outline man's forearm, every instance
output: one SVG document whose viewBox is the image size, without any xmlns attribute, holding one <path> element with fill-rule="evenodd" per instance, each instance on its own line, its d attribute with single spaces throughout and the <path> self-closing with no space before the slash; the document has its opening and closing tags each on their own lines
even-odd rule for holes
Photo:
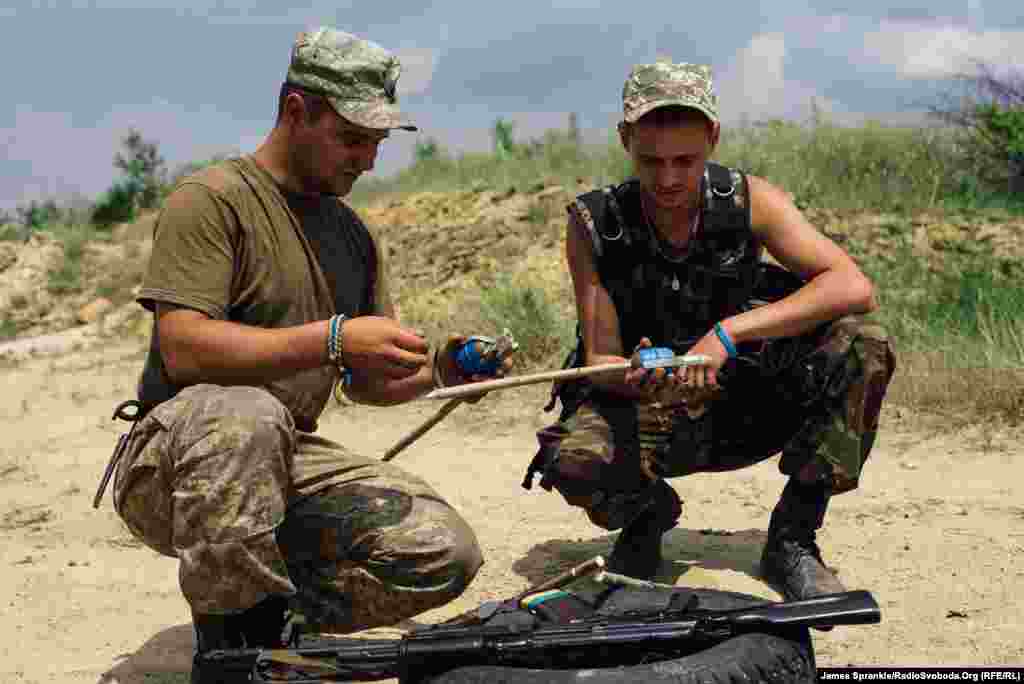
<svg viewBox="0 0 1024 684">
<path fill-rule="evenodd" d="M 238 384 L 263 384 L 328 364 L 327 347 L 328 322 L 324 320 L 298 326 L 270 329 L 225 321 L 194 318 L 184 324 L 178 323 L 175 338 L 177 342 L 173 347 L 163 346 L 162 351 L 168 373 L 175 383 L 184 385 L 205 382 L 227 385 Z"/>
<path fill-rule="evenodd" d="M 732 317 L 722 323 L 735 343 L 796 336 L 811 330 L 822 323 L 836 319 L 846 315 L 868 313 L 876 308 L 871 285 L 869 281 L 858 274 L 851 274 L 838 271 L 828 271 L 817 276 L 799 290 L 781 300 Z"/>
</svg>

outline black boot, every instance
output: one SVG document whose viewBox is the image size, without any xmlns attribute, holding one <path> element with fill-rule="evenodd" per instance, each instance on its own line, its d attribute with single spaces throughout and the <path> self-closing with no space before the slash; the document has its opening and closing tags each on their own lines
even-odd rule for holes
<svg viewBox="0 0 1024 684">
<path fill-rule="evenodd" d="M 193 623 L 196 640 L 196 646 L 191 673 L 191 684 L 228 684 L 231 680 L 228 673 L 215 662 L 208 661 L 203 657 L 212 651 L 244 648 L 245 641 L 234 615 L 218 615 L 193 613 Z"/>
<path fill-rule="evenodd" d="M 266 598 L 260 603 L 241 614 L 234 616 L 245 640 L 246 648 L 261 648 L 272 649 L 284 647 L 284 639 L 282 635 L 288 620 L 288 599 L 283 596 L 273 595 Z"/>
<path fill-rule="evenodd" d="M 831 570 L 825 566 L 816 539 L 816 530 L 821 527 L 830 495 L 826 487 L 820 484 L 810 485 L 802 484 L 792 477 L 787 484 L 771 516 L 767 539 L 761 559 L 761 575 L 789 600 L 798 600 L 820 595 L 847 591 Z"/>
<path fill-rule="evenodd" d="M 654 577 L 662 561 L 661 545 L 664 532 L 675 527 L 682 511 L 681 501 L 672 487 L 662 479 L 655 486 L 651 505 L 623 528 L 615 543 L 607 565 L 608 571 L 640 579 L 648 580 Z"/>
<path fill-rule="evenodd" d="M 252 663 L 235 663 L 239 669 L 232 672 L 229 663 L 203 657 L 211 651 L 241 649 L 281 648 L 283 644 L 282 634 L 287 620 L 287 599 L 280 596 L 270 596 L 251 608 L 239 614 L 219 615 L 193 613 L 193 622 L 196 638 L 196 648 L 191 675 L 191 684 L 229 684 L 248 681 L 247 676 L 251 671 Z"/>
</svg>

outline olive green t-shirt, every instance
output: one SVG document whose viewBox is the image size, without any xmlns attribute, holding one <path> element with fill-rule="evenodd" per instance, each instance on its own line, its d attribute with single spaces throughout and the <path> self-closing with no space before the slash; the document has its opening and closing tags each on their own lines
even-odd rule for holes
<svg viewBox="0 0 1024 684">
<path fill-rule="evenodd" d="M 391 309 L 382 252 L 378 242 L 354 212 L 337 198 L 301 196 L 286 192 L 249 156 L 217 163 L 182 181 L 167 199 L 155 225 L 153 251 L 137 302 L 152 312 L 159 301 L 200 311 L 211 318 L 270 328 L 287 327 L 325 319 L 339 312 L 352 316 L 389 313 Z M 338 373 L 332 366 L 302 372 L 263 385 L 290 410 L 299 430 L 313 432 Z M 182 389 L 169 380 L 162 360 L 155 322 L 150 347 L 138 386 L 139 400 L 148 405 L 165 401 Z"/>
</svg>

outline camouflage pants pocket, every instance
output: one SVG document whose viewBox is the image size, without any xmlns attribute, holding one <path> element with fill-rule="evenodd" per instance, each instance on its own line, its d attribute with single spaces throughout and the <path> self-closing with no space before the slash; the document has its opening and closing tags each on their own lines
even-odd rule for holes
<svg viewBox="0 0 1024 684">
<path fill-rule="evenodd" d="M 113 486 L 113 496 L 114 508 L 134 537 L 150 548 L 165 556 L 176 557 L 172 537 L 171 485 L 166 479 L 161 463 L 162 444 L 167 436 L 162 424 L 150 417 L 139 423 L 117 464 Z"/>
<path fill-rule="evenodd" d="M 636 420 L 630 425 L 611 425 L 617 414 L 604 415 L 590 404 L 583 404 L 571 418 L 539 431 L 538 436 L 542 450 L 548 453 L 542 485 L 547 489 L 554 488 L 570 505 L 582 508 L 594 524 L 609 530 L 620 529 L 650 505 L 652 486 L 659 479 L 649 468 L 649 459 L 645 459 L 640 441 L 635 438 Z"/>
<path fill-rule="evenodd" d="M 851 317 L 836 322 L 818 349 L 812 355 L 808 368 L 823 368 L 829 370 L 816 382 L 821 386 L 816 407 L 805 424 L 786 445 L 779 469 L 787 475 L 812 472 L 829 483 L 835 495 L 858 487 L 862 470 L 872 450 L 877 431 L 881 405 L 895 369 L 895 356 L 885 331 L 879 326 L 866 323 L 861 318 Z"/>
</svg>

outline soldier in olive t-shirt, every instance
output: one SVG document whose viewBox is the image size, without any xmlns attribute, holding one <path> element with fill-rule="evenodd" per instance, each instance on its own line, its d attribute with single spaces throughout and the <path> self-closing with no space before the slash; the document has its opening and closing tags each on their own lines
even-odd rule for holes
<svg viewBox="0 0 1024 684">
<path fill-rule="evenodd" d="M 154 249 L 139 301 L 156 314 L 152 346 L 138 387 L 145 411 L 118 463 L 114 485 L 114 505 L 133 533 L 150 547 L 179 560 L 180 586 L 192 610 L 198 644 L 192 682 L 219 681 L 199 655 L 217 648 L 279 646 L 289 606 L 315 628 L 344 632 L 395 623 L 458 597 L 477 572 L 483 561 L 473 530 L 429 484 L 391 464 L 361 456 L 315 434 L 318 419 L 342 371 L 329 344 L 332 326 L 340 321 L 340 357 L 352 380 L 343 389 L 355 401 L 385 405 L 420 397 L 439 382 L 446 385 L 479 380 L 461 375 L 453 356 L 464 338 L 453 337 L 431 354 L 423 338 L 397 324 L 388 292 L 385 262 L 377 240 L 342 200 L 359 174 L 372 168 L 378 145 L 393 128 L 413 128 L 402 122 L 394 97 L 398 61 L 383 48 L 339 31 L 323 29 L 299 35 L 279 101 L 279 121 L 255 154 L 218 163 L 182 181 L 166 201 L 155 226 Z"/>
<path fill-rule="evenodd" d="M 372 314 L 393 315 L 379 244 L 355 213 L 335 197 L 299 194 L 283 188 L 251 158 L 243 157 L 213 166 L 185 180 L 168 200 L 157 225 L 153 258 L 137 300 L 153 312 L 157 301 L 197 310 L 216 320 L 226 320 L 275 329 L 325 319 L 337 312 L 353 317 Z M 334 370 L 327 366 L 271 383 L 267 388 L 288 407 L 301 430 L 312 432 L 333 386 Z M 167 375 L 155 334 L 139 386 L 140 401 L 151 405 L 172 397 L 179 389 Z"/>
</svg>

